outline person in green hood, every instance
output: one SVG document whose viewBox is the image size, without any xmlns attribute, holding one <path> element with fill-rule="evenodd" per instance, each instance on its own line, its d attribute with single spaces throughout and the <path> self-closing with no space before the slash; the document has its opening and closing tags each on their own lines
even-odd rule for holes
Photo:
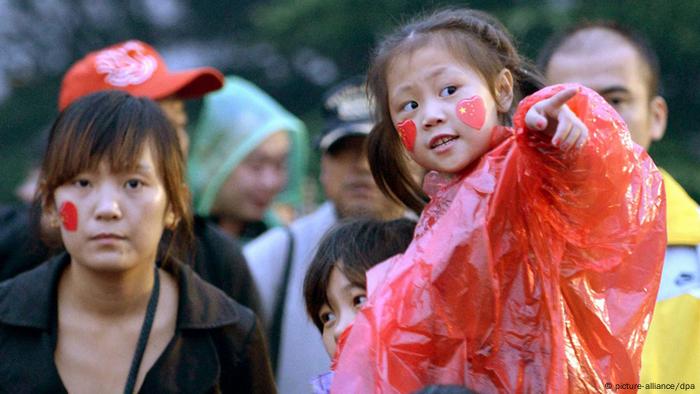
<svg viewBox="0 0 700 394">
<path fill-rule="evenodd" d="M 251 240 L 269 228 L 281 224 L 281 218 L 272 208 L 274 203 L 297 210 L 302 206 L 302 187 L 305 174 L 308 151 L 307 131 L 304 123 L 287 111 L 272 98 L 252 83 L 236 76 L 227 76 L 223 89 L 205 98 L 201 114 L 195 129 L 188 167 L 195 212 L 199 215 L 210 218 L 228 233 L 244 242 Z"/>
</svg>

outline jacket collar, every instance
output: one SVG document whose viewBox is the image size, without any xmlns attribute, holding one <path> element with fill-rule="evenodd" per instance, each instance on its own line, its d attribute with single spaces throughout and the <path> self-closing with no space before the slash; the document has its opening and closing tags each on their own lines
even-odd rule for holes
<svg viewBox="0 0 700 394">
<path fill-rule="evenodd" d="M 177 327 L 181 329 L 208 329 L 232 324 L 239 321 L 240 317 L 236 309 L 236 303 L 219 289 L 207 283 L 192 271 L 190 267 L 173 260 L 171 264 L 166 264 L 163 268 L 175 276 L 178 282 L 179 290 L 179 301 Z"/>
<path fill-rule="evenodd" d="M 64 252 L 51 259 L 32 270 L 21 274 L 0 284 L 0 322 L 10 325 L 47 330 L 56 307 L 56 290 L 61 273 L 70 262 L 70 256 Z M 179 302 L 177 322 L 177 329 L 207 329 L 224 326 L 237 322 L 240 318 L 233 301 L 222 292 L 195 275 L 191 269 L 180 262 L 173 260 L 171 264 L 167 264 L 162 268 L 175 276 L 179 287 Z"/>
</svg>

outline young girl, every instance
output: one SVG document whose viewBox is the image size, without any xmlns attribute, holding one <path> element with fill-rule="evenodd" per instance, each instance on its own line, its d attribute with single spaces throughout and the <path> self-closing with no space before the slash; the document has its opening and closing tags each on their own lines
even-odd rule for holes
<svg viewBox="0 0 700 394">
<path fill-rule="evenodd" d="M 340 351 L 333 387 L 336 392 L 408 392 L 433 383 L 465 385 L 479 392 L 603 392 L 609 383 L 637 383 L 641 350 L 657 292 L 665 241 L 664 202 L 661 177 L 648 155 L 631 141 L 622 119 L 595 92 L 578 85 L 552 86 L 521 100 L 510 123 L 513 104 L 538 83 L 517 53 L 501 24 L 482 12 L 461 9 L 443 11 L 399 29 L 379 46 L 369 73 L 369 87 L 377 102 L 379 122 L 369 137 L 369 155 L 374 177 L 386 193 L 419 210 L 422 206 L 422 193 L 405 173 L 405 154 L 430 171 L 423 188 L 431 197 L 420 218 L 413 241 L 406 252 L 368 271 L 368 300 Z"/>
<path fill-rule="evenodd" d="M 158 244 L 165 227 L 174 231 L 171 243 L 186 247 L 192 230 L 188 195 L 184 180 L 183 158 L 176 133 L 157 105 L 148 99 L 137 99 L 124 92 L 107 91 L 82 98 L 63 111 L 53 126 L 41 172 L 39 195 L 45 214 L 59 232 L 66 252 L 34 269 L 0 285 L 0 387 L 9 392 L 261 392 L 275 392 L 262 335 L 254 314 L 203 281 L 172 256 L 170 247 L 159 253 Z"/>
<path fill-rule="evenodd" d="M 406 218 L 387 221 L 383 221 L 364 218 L 343 222 L 333 227 L 322 239 L 306 273 L 303 287 L 307 313 L 321 333 L 324 346 L 329 356 L 333 358 L 340 337 L 352 323 L 356 314 L 366 301 L 366 287 L 365 274 L 370 268 L 392 256 L 404 252 L 411 241 L 416 222 Z M 312 382 L 315 393 L 328 393 L 331 372 L 320 376 Z"/>
</svg>

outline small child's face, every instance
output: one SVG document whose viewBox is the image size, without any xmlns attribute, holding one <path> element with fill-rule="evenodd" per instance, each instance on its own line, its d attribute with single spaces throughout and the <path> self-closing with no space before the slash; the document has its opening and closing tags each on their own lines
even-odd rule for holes
<svg viewBox="0 0 700 394">
<path fill-rule="evenodd" d="M 387 71 L 387 84 L 390 114 L 395 127 L 412 158 L 425 169 L 448 173 L 457 173 L 484 154 L 489 148 L 493 126 L 497 125 L 497 106 L 487 84 L 477 71 L 459 61 L 440 45 L 427 45 L 409 53 L 403 54 L 393 59 Z"/>
<path fill-rule="evenodd" d="M 331 272 L 327 292 L 327 296 L 329 304 L 324 304 L 319 311 L 319 315 L 320 321 L 324 323 L 322 334 L 324 346 L 330 357 L 334 356 L 338 339 L 342 333 L 354 319 L 359 310 L 367 300 L 365 288 L 356 285 L 350 282 L 344 274 L 337 268 L 338 262 Z"/>
</svg>

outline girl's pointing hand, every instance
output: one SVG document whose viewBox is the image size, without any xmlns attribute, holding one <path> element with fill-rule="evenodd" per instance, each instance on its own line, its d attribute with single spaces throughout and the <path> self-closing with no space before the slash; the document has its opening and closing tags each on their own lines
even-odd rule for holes
<svg viewBox="0 0 700 394">
<path fill-rule="evenodd" d="M 569 108 L 565 103 L 577 94 L 577 88 L 568 88 L 557 93 L 547 99 L 541 101 L 531 107 L 526 114 L 525 121 L 527 128 L 541 131 L 548 135 L 553 136 L 551 141 L 552 145 L 563 151 L 567 151 L 573 148 L 579 149 L 585 145 L 588 140 L 589 132 L 586 126 Z"/>
</svg>

